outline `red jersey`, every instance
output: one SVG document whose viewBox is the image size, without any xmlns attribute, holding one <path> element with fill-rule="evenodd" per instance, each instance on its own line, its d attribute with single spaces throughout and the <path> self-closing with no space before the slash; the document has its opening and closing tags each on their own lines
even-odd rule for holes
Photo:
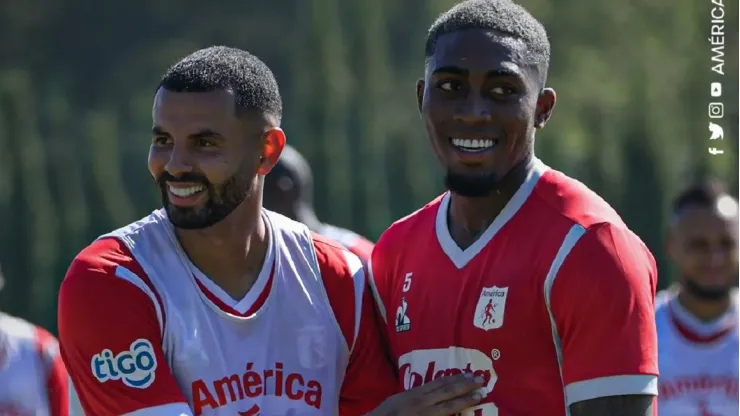
<svg viewBox="0 0 740 416">
<path fill-rule="evenodd" d="M 305 226 L 268 211 L 264 215 L 270 236 L 265 263 L 251 290 L 241 299 L 233 299 L 192 264 L 180 246 L 165 213 L 160 209 L 145 218 L 98 239 L 76 256 L 60 288 L 58 312 L 61 352 L 73 382 L 74 397 L 88 415 L 101 416 L 131 414 L 144 416 L 253 415 L 363 415 L 375 408 L 383 399 L 397 391 L 397 380 L 380 341 L 377 315 L 360 260 L 334 242 L 309 232 Z"/>
<path fill-rule="evenodd" d="M 657 344 L 654 317 L 657 276 L 655 260 L 640 239 L 628 229 L 612 208 L 584 185 L 538 162 L 535 170 L 479 239 L 465 250 L 457 246 L 450 235 L 447 222 L 450 194 L 444 194 L 418 211 L 392 225 L 377 242 L 369 267 L 373 289 L 385 323 L 391 354 L 396 363 L 403 388 L 410 389 L 444 375 L 471 372 L 484 378 L 487 395 L 480 405 L 465 411 L 464 415 L 532 416 L 565 415 L 571 403 L 605 396 L 637 394 L 657 395 Z"/>
</svg>

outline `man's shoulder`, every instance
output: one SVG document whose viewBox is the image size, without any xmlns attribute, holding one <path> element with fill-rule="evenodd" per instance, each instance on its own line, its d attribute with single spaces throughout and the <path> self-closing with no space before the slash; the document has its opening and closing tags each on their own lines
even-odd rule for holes
<svg viewBox="0 0 740 416">
<path fill-rule="evenodd" d="M 353 279 L 356 274 L 362 269 L 362 262 L 358 256 L 353 253 L 340 243 L 332 239 L 317 233 L 311 232 L 313 243 L 314 251 L 324 282 L 345 279 Z"/>
<path fill-rule="evenodd" d="M 90 297 L 105 298 L 112 305 L 125 305 L 140 293 L 148 297 L 150 293 L 156 297 L 158 296 L 150 279 L 144 269 L 121 238 L 110 236 L 104 236 L 94 241 L 80 252 L 74 259 L 68 269 L 62 282 L 59 292 L 59 305 L 67 307 L 74 305 L 80 302 L 85 303 Z"/>
<path fill-rule="evenodd" d="M 19 317 L 3 313 L 4 314 L 0 314 L 0 330 L 7 339 L 13 340 L 14 344 L 24 346 L 34 346 L 39 336 L 39 332 L 43 332 L 45 336 L 49 332 L 24 319 Z"/>
<path fill-rule="evenodd" d="M 397 246 L 407 244 L 409 235 L 414 234 L 422 230 L 431 231 L 433 232 L 439 207 L 446 193 L 435 198 L 424 206 L 392 223 L 383 233 L 376 244 L 375 250 L 384 249 L 392 249 Z"/>
<path fill-rule="evenodd" d="M 541 178 L 535 188 L 535 194 L 539 201 L 554 213 L 559 216 L 585 228 L 589 228 L 595 225 L 603 223 L 609 223 L 620 226 L 625 224 L 616 211 L 600 196 L 583 183 L 559 171 L 553 169 L 549 169 Z"/>
<path fill-rule="evenodd" d="M 97 239 L 79 252 L 72 262 L 65 277 L 65 281 L 69 280 L 86 279 L 91 275 L 96 274 L 107 274 L 114 273 L 117 266 L 127 266 L 137 263 L 131 252 L 121 239 L 114 236 L 104 236 Z"/>
<path fill-rule="evenodd" d="M 367 261 L 373 248 L 374 244 L 373 242 L 361 235 L 351 230 L 333 225 L 329 224 L 322 224 L 321 228 L 317 230 L 317 234 L 327 237 L 339 243 L 364 261 Z"/>
</svg>

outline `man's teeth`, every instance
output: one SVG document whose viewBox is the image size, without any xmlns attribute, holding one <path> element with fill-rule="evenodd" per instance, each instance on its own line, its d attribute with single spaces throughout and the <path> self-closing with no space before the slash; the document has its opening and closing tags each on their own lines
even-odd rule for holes
<svg viewBox="0 0 740 416">
<path fill-rule="evenodd" d="M 178 187 L 168 186 L 169 191 L 173 194 L 179 197 L 188 197 L 193 195 L 203 190 L 205 188 L 202 186 L 182 187 Z"/>
<path fill-rule="evenodd" d="M 496 145 L 497 141 L 489 139 L 466 139 L 452 138 L 451 140 L 453 145 L 459 149 L 469 152 L 478 152 L 486 150 L 491 148 Z"/>
</svg>

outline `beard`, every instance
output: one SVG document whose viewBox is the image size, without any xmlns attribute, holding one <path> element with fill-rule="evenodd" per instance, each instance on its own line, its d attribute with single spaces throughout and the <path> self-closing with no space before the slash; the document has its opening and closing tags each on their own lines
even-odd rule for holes
<svg viewBox="0 0 740 416">
<path fill-rule="evenodd" d="M 461 174 L 448 171 L 444 177 L 445 186 L 452 192 L 461 196 L 474 198 L 477 197 L 484 197 L 489 195 L 496 191 L 499 183 L 499 178 L 497 174 L 493 173 L 482 175 Z"/>
<path fill-rule="evenodd" d="M 726 299 L 729 296 L 732 289 L 732 285 L 728 285 L 723 287 L 706 287 L 701 285 L 690 279 L 685 278 L 682 284 L 683 289 L 690 293 L 693 296 L 698 299 L 706 301 L 718 301 Z"/>
<path fill-rule="evenodd" d="M 192 230 L 208 228 L 222 221 L 236 209 L 252 192 L 252 181 L 244 175 L 236 174 L 228 179 L 225 183 L 217 187 L 212 184 L 205 176 L 194 173 L 188 173 L 176 178 L 165 171 L 156 181 L 161 193 L 162 203 L 169 220 L 176 228 Z M 205 204 L 199 207 L 179 207 L 172 204 L 169 200 L 167 182 L 179 182 L 196 183 L 204 186 L 207 196 Z"/>
</svg>

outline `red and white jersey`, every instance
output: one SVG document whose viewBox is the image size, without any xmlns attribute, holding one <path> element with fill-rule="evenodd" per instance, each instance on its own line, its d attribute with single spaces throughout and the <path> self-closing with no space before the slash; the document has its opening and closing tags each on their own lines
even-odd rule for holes
<svg viewBox="0 0 740 416">
<path fill-rule="evenodd" d="M 471 416 L 567 415 L 571 403 L 605 396 L 637 394 L 656 395 L 658 370 L 654 305 L 657 277 L 656 266 L 652 255 L 638 237 L 630 231 L 610 206 L 583 184 L 537 162 L 535 169 L 493 222 L 473 245 L 463 250 L 453 241 L 447 225 L 450 194 L 444 194 L 418 211 L 390 226 L 376 245 L 369 268 L 381 315 L 386 318 L 391 355 L 396 361 L 403 388 L 409 389 L 445 375 L 469 372 L 484 377 L 487 395 L 481 404 L 462 413 Z"/>
<path fill-rule="evenodd" d="M 664 291 L 656 312 L 656 319 L 658 335 L 660 376 L 659 383 L 659 415 L 664 416 L 736 416 L 740 411 L 738 395 L 738 356 L 739 352 L 738 335 L 738 312 L 736 299 L 732 307 L 722 316 L 711 322 L 701 322 L 680 305 L 673 291 Z"/>
<path fill-rule="evenodd" d="M 61 351 L 82 406 L 88 415 L 102 416 L 127 414 L 139 416 L 219 415 L 269 416 L 278 415 L 358 415 L 367 413 L 398 388 L 395 374 L 380 345 L 378 321 L 359 258 L 331 241 L 311 234 L 304 225 L 265 210 L 270 242 L 263 270 L 244 299 L 234 300 L 199 271 L 181 249 L 165 213 L 160 210 L 139 221 L 101 237 L 75 258 L 61 287 L 59 298 L 59 320 Z"/>
<path fill-rule="evenodd" d="M 338 227 L 328 224 L 322 224 L 320 228 L 317 232 L 319 234 L 336 241 L 341 244 L 351 252 L 358 256 L 362 261 L 366 265 L 370 258 L 375 243 L 373 243 L 364 237 L 350 230 Z"/>
<path fill-rule="evenodd" d="M 4 314 L 0 314 L 0 416 L 49 416 L 68 415 L 68 391 L 67 373 L 61 360 L 57 341 L 49 332 L 22 319 Z"/>
</svg>

